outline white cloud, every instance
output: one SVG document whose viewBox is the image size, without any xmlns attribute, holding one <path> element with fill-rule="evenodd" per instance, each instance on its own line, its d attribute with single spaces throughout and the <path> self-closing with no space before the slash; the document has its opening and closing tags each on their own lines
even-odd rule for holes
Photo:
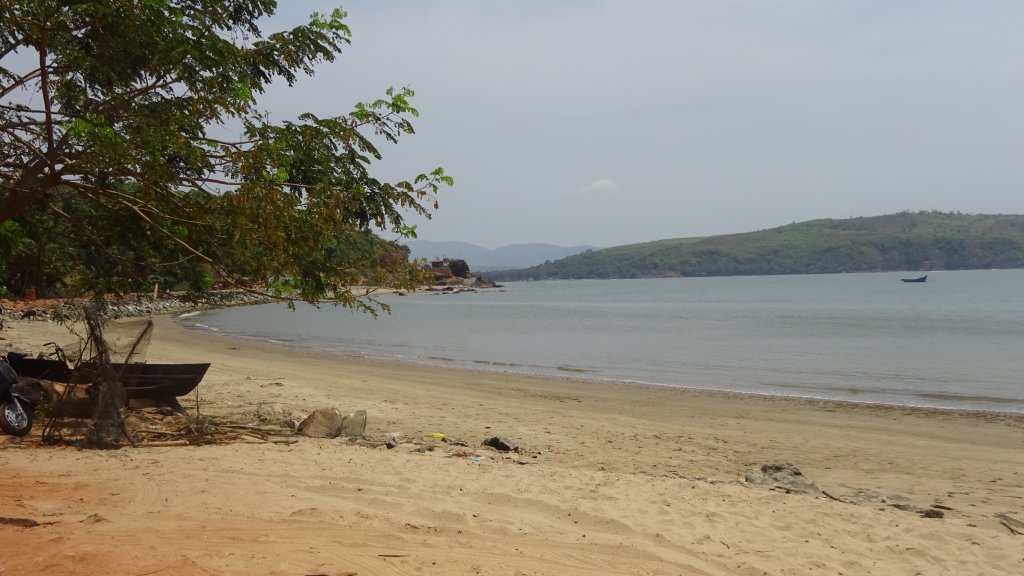
<svg viewBox="0 0 1024 576">
<path fill-rule="evenodd" d="M 606 178 L 599 178 L 587 186 L 579 189 L 564 192 L 562 196 L 571 198 L 576 197 L 604 197 L 617 195 L 618 187 L 614 181 Z"/>
</svg>

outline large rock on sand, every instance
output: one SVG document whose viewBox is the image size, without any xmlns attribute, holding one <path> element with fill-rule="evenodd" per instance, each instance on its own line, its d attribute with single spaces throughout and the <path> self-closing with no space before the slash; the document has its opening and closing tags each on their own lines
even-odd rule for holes
<svg viewBox="0 0 1024 576">
<path fill-rule="evenodd" d="M 766 485 L 783 488 L 788 491 L 804 493 L 820 493 L 820 488 L 803 474 L 800 470 L 791 464 L 764 464 L 760 469 L 751 471 L 746 474 L 744 479 L 747 483 Z"/>
<path fill-rule="evenodd" d="M 367 414 L 365 410 L 359 410 L 343 415 L 336 408 L 322 408 L 314 411 L 298 425 L 297 433 L 316 438 L 335 438 L 341 436 L 362 436 L 365 431 L 367 420 Z"/>
<path fill-rule="evenodd" d="M 357 410 L 342 417 L 341 424 L 339 428 L 339 436 L 348 437 L 363 437 L 367 424 L 367 414 L 366 410 Z"/>
</svg>

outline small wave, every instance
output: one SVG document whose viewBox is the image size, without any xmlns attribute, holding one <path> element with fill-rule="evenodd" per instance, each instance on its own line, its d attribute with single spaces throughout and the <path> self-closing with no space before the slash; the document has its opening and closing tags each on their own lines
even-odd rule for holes
<svg viewBox="0 0 1024 576">
<path fill-rule="evenodd" d="M 491 366 L 512 367 L 516 367 L 521 366 L 516 363 L 512 363 L 496 361 L 474 360 L 473 363 L 478 364 Z"/>
<path fill-rule="evenodd" d="M 556 369 L 560 372 L 583 373 L 594 372 L 591 370 L 567 366 L 557 366 Z"/>
<path fill-rule="evenodd" d="M 214 332 L 218 332 L 222 331 L 218 328 L 207 325 L 200 323 L 191 323 L 187 325 L 187 326 L 193 329 L 197 329 L 209 331 Z"/>
<path fill-rule="evenodd" d="M 196 316 L 201 314 L 203 312 L 201 311 L 189 311 L 191 312 L 186 312 L 179 315 L 178 314 L 178 318 L 188 318 Z"/>
<path fill-rule="evenodd" d="M 986 402 L 996 404 L 1024 404 L 1020 399 L 1007 398 L 994 396 L 962 394 L 934 392 L 918 393 L 915 395 L 923 399 L 945 401 L 972 402 Z"/>
</svg>

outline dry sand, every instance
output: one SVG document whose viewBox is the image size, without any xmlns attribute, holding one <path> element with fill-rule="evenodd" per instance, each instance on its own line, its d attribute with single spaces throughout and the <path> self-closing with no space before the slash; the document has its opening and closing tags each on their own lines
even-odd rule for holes
<svg viewBox="0 0 1024 576">
<path fill-rule="evenodd" d="M 1013 534 L 996 513 L 1024 520 L 1024 417 L 754 397 L 450 370 L 316 354 L 183 330 L 169 318 L 159 318 L 148 361 L 214 363 L 200 387 L 203 413 L 248 422 L 326 406 L 368 410 L 370 438 L 400 433 L 406 442 L 394 450 L 361 446 L 345 440 L 302 439 L 294 444 L 244 444 L 89 451 L 0 436 L 0 458 L 6 478 L 0 493 L 0 517 L 33 519 L 42 525 L 30 528 L 0 523 L 0 572 L 5 576 L 28 574 L 220 575 L 249 574 L 304 575 L 474 574 L 495 575 L 731 575 L 794 574 L 965 575 L 1024 574 L 1024 536 Z M 859 505 L 743 483 L 744 473 L 766 463 L 792 463 L 832 496 L 863 499 Z M 34 351 L 67 333 L 50 323 L 17 321 L 0 334 L 20 348 Z M 509 437 L 522 447 L 521 454 L 506 455 L 479 445 L 493 435 Z M 885 504 L 881 499 L 920 508 L 947 507 L 944 518 L 929 518 Z M 467 441 L 469 448 L 439 442 L 432 432 Z M 431 443 L 435 451 L 415 451 Z"/>
</svg>

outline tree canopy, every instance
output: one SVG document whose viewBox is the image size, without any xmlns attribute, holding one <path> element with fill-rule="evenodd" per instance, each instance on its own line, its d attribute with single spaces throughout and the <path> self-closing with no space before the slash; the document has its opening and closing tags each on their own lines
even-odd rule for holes
<svg viewBox="0 0 1024 576">
<path fill-rule="evenodd" d="M 88 1 L 13 0 L 0 6 L 0 249 L 7 255 L 0 267 L 0 285 L 54 289 L 62 285 L 95 292 L 138 289 L 162 279 L 194 289 L 209 287 L 213 279 L 250 282 L 279 295 L 292 295 L 313 302 L 336 297 L 343 305 L 368 308 L 350 287 L 362 283 L 406 287 L 418 282 L 418 269 L 396 243 L 383 241 L 374 231 L 412 235 L 404 219 L 409 212 L 429 216 L 440 187 L 454 183 L 440 168 L 397 182 L 381 181 L 371 173 L 372 163 L 382 157 L 378 144 L 393 143 L 413 131 L 412 89 L 388 89 L 383 97 L 326 118 L 309 113 L 274 124 L 259 107 L 258 98 L 275 81 L 292 87 L 323 63 L 332 62 L 351 41 L 343 11 L 312 15 L 306 25 L 267 34 L 260 27 L 277 8 L 274 0 L 116 0 Z"/>
</svg>

